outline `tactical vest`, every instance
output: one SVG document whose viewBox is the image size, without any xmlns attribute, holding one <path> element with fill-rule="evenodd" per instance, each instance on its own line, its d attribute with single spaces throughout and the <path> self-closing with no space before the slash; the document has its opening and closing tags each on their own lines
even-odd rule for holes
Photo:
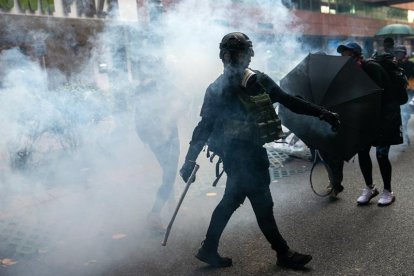
<svg viewBox="0 0 414 276">
<path fill-rule="evenodd" d="M 285 136 L 282 130 L 281 121 L 276 113 L 275 109 L 268 93 L 266 93 L 266 89 L 258 79 L 258 83 L 263 90 L 256 95 L 252 96 L 243 93 L 239 94 L 239 98 L 248 113 L 247 121 L 252 124 L 252 128 L 255 134 L 255 142 L 261 145 L 278 140 L 285 137 Z M 242 87 L 246 88 L 249 79 L 256 74 L 256 73 L 249 69 L 246 68 L 242 83 Z"/>
<path fill-rule="evenodd" d="M 220 171 L 219 167 L 222 162 L 221 156 L 227 143 L 233 140 L 237 140 L 248 141 L 261 146 L 267 143 L 272 142 L 285 137 L 281 125 L 281 121 L 276 113 L 275 109 L 269 96 L 266 92 L 266 88 L 257 80 L 258 83 L 262 90 L 257 94 L 252 96 L 242 92 L 238 94 L 238 98 L 246 111 L 247 115 L 244 120 L 238 120 L 222 117 L 217 119 L 213 130 L 207 142 L 208 146 L 207 155 L 211 163 L 216 154 L 220 157 L 216 164 L 216 178 L 212 185 L 215 187 L 225 170 Z M 241 84 L 242 88 L 246 89 L 247 83 L 252 76 L 257 74 L 250 69 L 246 69 Z M 214 154 L 210 156 L 211 150 Z"/>
<path fill-rule="evenodd" d="M 220 154 L 219 145 L 232 140 L 237 140 L 248 141 L 261 146 L 267 143 L 275 141 L 285 136 L 282 130 L 281 123 L 269 96 L 266 92 L 266 88 L 258 81 L 262 91 L 252 96 L 244 92 L 247 86 L 247 81 L 253 76 L 257 74 L 250 69 L 246 69 L 242 81 L 241 85 L 244 89 L 238 94 L 238 98 L 246 111 L 247 115 L 244 120 L 237 120 L 229 118 L 220 118 L 216 123 L 215 127 L 208 143 L 211 149 L 218 154 Z M 216 136 L 222 136 L 219 138 Z"/>
</svg>

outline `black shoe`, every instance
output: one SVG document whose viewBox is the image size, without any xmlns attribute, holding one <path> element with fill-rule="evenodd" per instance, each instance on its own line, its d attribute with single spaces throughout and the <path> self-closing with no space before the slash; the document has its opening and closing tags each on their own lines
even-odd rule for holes
<svg viewBox="0 0 414 276">
<path fill-rule="evenodd" d="M 201 261 L 206 263 L 214 267 L 228 267 L 232 265 L 232 260 L 231 258 L 223 257 L 220 256 L 217 251 L 209 251 L 207 250 L 203 247 L 201 247 L 195 257 Z"/>
<path fill-rule="evenodd" d="M 288 252 L 282 255 L 277 254 L 277 264 L 278 266 L 290 268 L 297 269 L 303 268 L 307 263 L 311 261 L 312 257 L 311 255 L 307 255 L 303 254 L 290 250 Z"/>
</svg>

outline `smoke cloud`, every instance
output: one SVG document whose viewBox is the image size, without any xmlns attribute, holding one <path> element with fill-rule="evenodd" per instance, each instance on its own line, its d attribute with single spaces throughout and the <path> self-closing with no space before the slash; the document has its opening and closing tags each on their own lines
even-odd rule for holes
<svg viewBox="0 0 414 276">
<path fill-rule="evenodd" d="M 12 266 L 0 269 L 0 274 L 28 275 L 39 268 L 36 275 L 104 275 L 103 271 L 132 253 L 144 258 L 160 249 L 161 235 L 154 238 L 146 228 L 146 217 L 150 210 L 162 180 L 162 172 L 157 160 L 150 148 L 135 131 L 136 115 L 150 127 L 161 127 L 159 140 L 169 135 L 170 128 L 161 129 L 163 125 L 177 124 L 180 140 L 180 166 L 188 146 L 192 131 L 199 119 L 199 113 L 206 88 L 222 71 L 222 63 L 218 57 L 220 40 L 227 32 L 242 31 L 251 38 L 255 52 L 251 67 L 267 73 L 277 81 L 293 68 L 307 53 L 292 32 L 293 14 L 279 1 L 255 1 L 246 8 L 222 1 L 215 3 L 208 1 L 186 0 L 178 3 L 161 15 L 159 20 L 152 23 L 139 21 L 131 22 L 123 20 L 122 16 L 107 21 L 102 31 L 85 39 L 83 45 L 76 42 L 77 33 L 69 28 L 62 40 L 66 42 L 63 47 L 79 57 L 77 69 L 66 75 L 58 66 L 46 69 L 44 56 L 53 54 L 53 49 L 46 47 L 55 34 L 32 31 L 29 52 L 17 47 L 0 52 L 0 136 L 0 149 L 1 211 L 5 224 L 13 225 L 0 241 L 0 258 L 11 258 L 20 262 Z M 190 234 L 197 246 L 206 229 L 211 211 L 219 197 L 200 202 L 208 206 L 195 217 L 184 214 L 172 231 L 196 232 Z M 214 167 L 200 154 L 199 161 L 202 166 L 197 185 L 193 185 L 189 197 L 205 197 L 214 178 Z M 162 92 L 136 108 L 143 91 L 139 89 L 150 80 L 162 82 Z M 166 225 L 175 206 L 174 200 L 165 206 L 162 219 Z M 155 111 L 167 115 L 159 126 L 152 121 Z M 187 246 L 189 242 L 184 235 L 171 246 Z M 40 238 L 35 241 L 23 238 L 18 243 L 14 237 L 36 235 Z M 11 21 L 8 37 L 17 42 L 22 38 L 15 37 Z M 175 199 L 179 196 L 183 186 L 175 185 Z M 201 206 L 187 206 L 183 210 L 201 210 Z M 125 9 L 136 10 L 135 1 L 129 1 L 131 6 Z M 224 180 L 221 180 L 217 193 L 223 192 Z M 21 249 L 31 242 L 31 252 Z M 284 35 L 263 35 L 275 31 Z M 194 222 L 201 222 L 201 226 L 194 226 Z M 194 205 L 198 200 L 188 200 Z M 177 177 L 177 184 L 183 182 Z"/>
</svg>

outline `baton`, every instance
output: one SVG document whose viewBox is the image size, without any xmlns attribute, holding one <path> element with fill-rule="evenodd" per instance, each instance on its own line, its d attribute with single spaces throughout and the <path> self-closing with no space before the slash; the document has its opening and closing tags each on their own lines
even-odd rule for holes
<svg viewBox="0 0 414 276">
<path fill-rule="evenodd" d="M 167 227 L 163 242 L 162 241 L 162 246 L 166 246 L 167 240 L 173 224 L 180 207 L 189 188 L 195 177 L 196 173 L 198 170 L 200 166 L 197 164 L 195 164 L 195 166 L 191 174 L 186 183 L 186 186 L 183 192 L 177 205 L 173 215 Z"/>
</svg>

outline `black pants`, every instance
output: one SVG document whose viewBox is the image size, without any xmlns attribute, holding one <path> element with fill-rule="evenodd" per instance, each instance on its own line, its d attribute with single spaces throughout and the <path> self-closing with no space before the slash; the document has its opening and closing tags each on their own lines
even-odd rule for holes
<svg viewBox="0 0 414 276">
<path fill-rule="evenodd" d="M 389 155 L 390 146 L 382 146 L 380 147 L 376 147 L 376 155 L 380 170 L 384 185 L 384 189 L 391 191 L 391 181 L 392 167 L 389 158 L 388 153 Z M 333 187 L 338 187 L 341 183 L 343 179 L 343 171 L 344 161 L 339 158 L 320 150 L 320 154 L 322 158 L 329 167 L 330 169 L 329 178 Z M 365 182 L 367 186 L 371 186 L 373 184 L 372 173 L 372 163 L 369 152 L 370 152 L 371 146 L 368 146 L 358 152 L 359 165 L 364 178 Z"/>
<path fill-rule="evenodd" d="M 343 172 L 344 162 L 341 158 L 323 151 L 319 151 L 320 154 L 323 160 L 328 167 L 329 167 L 328 174 L 330 182 L 334 189 L 340 187 L 343 180 Z"/>
<path fill-rule="evenodd" d="M 277 253 L 282 254 L 286 252 L 289 248 L 279 231 L 273 213 L 273 201 L 269 187 L 270 181 L 266 151 L 262 148 L 258 154 L 250 154 L 237 153 L 232 155 L 231 158 L 224 158 L 224 164 L 227 175 L 228 176 L 224 196 L 216 208 L 213 213 L 203 246 L 209 250 L 217 250 L 219 244 L 219 240 L 224 229 L 233 213 L 244 201 L 246 197 L 250 200 L 259 226 L 264 235 L 271 245 L 272 249 L 276 250 Z"/>
<path fill-rule="evenodd" d="M 376 147 L 376 155 L 382 178 L 383 179 L 384 189 L 391 191 L 391 182 L 392 168 L 391 163 L 388 156 L 390 148 L 390 146 L 382 146 L 380 147 Z M 371 186 L 373 184 L 372 169 L 372 162 L 370 156 L 370 152 L 371 146 L 369 146 L 359 152 L 358 156 L 360 168 L 367 186 Z"/>
</svg>

